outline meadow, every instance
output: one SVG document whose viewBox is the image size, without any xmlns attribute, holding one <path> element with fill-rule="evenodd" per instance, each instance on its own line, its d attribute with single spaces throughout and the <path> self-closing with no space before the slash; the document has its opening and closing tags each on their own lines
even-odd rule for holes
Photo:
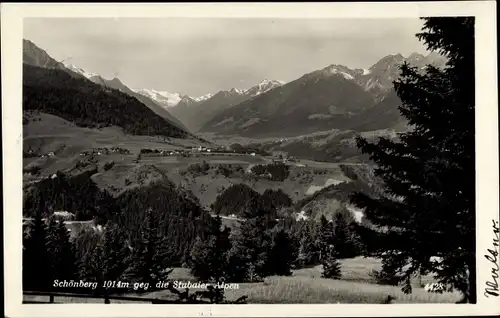
<svg viewBox="0 0 500 318">
<path fill-rule="evenodd" d="M 270 188 L 280 188 L 295 201 L 336 181 L 349 181 L 349 177 L 345 175 L 337 163 L 323 163 L 301 160 L 302 167 L 291 162 L 290 175 L 284 182 L 263 179 L 257 180 L 248 179 L 241 175 L 224 176 L 218 175 L 212 170 L 205 174 L 191 175 L 184 173 L 190 165 L 205 161 L 211 165 L 230 164 L 235 166 L 240 165 L 245 171 L 252 165 L 270 162 L 270 158 L 245 155 L 216 155 L 187 157 L 160 157 L 144 156 L 137 162 L 137 156 L 142 148 L 170 150 L 175 149 L 186 149 L 202 144 L 197 140 L 159 139 L 155 137 L 139 136 L 127 136 L 119 129 L 110 127 L 100 130 L 77 127 L 68 122 L 50 115 L 42 114 L 39 121 L 34 121 L 24 127 L 24 149 L 33 149 L 40 153 L 56 152 L 55 156 L 42 158 L 38 157 L 24 158 L 24 166 L 37 165 L 42 169 L 41 175 L 46 176 L 61 170 L 73 169 L 78 161 L 84 159 L 80 155 L 81 151 L 102 147 L 121 147 L 129 150 L 131 154 L 110 154 L 95 157 L 100 171 L 91 178 L 101 187 L 110 189 L 114 195 L 129 187 L 145 184 L 153 179 L 166 176 L 174 182 L 190 189 L 199 199 L 202 206 L 208 207 L 222 190 L 235 183 L 245 183 L 261 193 Z M 295 270 L 292 276 L 284 277 L 273 276 L 265 278 L 264 282 L 239 284 L 240 289 L 226 290 L 226 297 L 231 300 L 247 294 L 249 303 L 380 303 L 390 295 L 395 298 L 394 303 L 454 303 L 461 297 L 456 293 L 431 294 L 425 291 L 421 286 L 432 279 L 424 276 L 410 295 L 403 294 L 398 286 L 384 286 L 376 284 L 370 275 L 371 271 L 380 269 L 380 261 L 368 258 L 358 257 L 353 259 L 341 260 L 342 268 L 342 279 L 336 280 L 321 278 L 321 266 Z M 189 270 L 184 268 L 176 268 L 169 278 L 173 280 L 192 281 Z M 84 302 L 101 303 L 103 299 L 56 297 L 55 302 Z M 164 289 L 153 292 L 142 294 L 141 297 L 170 299 L 173 295 Z M 25 296 L 25 301 L 45 300 L 45 296 Z M 103 163 L 114 161 L 113 167 L 107 170 L 102 168 Z M 36 181 L 36 177 L 25 174 L 25 182 Z M 236 221 L 224 220 L 231 223 Z"/>
<path fill-rule="evenodd" d="M 427 283 L 432 281 L 432 277 L 428 276 L 423 277 L 418 283 L 414 281 L 412 294 L 404 294 L 399 286 L 388 286 L 376 284 L 370 274 L 372 270 L 380 270 L 381 266 L 380 261 L 372 258 L 357 257 L 352 259 L 341 260 L 342 272 L 342 278 L 338 280 L 321 278 L 321 265 L 309 268 L 305 268 L 293 271 L 292 276 L 275 276 L 265 277 L 264 282 L 239 284 L 239 289 L 227 289 L 225 294 L 227 299 L 236 299 L 244 295 L 248 296 L 248 303 L 265 304 L 333 304 L 337 303 L 348 304 L 354 303 L 381 304 L 389 295 L 395 298 L 392 303 L 454 303 L 460 299 L 460 294 L 456 292 L 447 292 L 440 294 L 426 292 L 422 287 Z M 196 281 L 190 274 L 188 269 L 176 267 L 168 279 L 182 281 Z M 169 291 L 159 290 L 154 292 L 143 294 L 144 297 L 153 298 L 174 299 Z"/>
<path fill-rule="evenodd" d="M 292 276 L 274 276 L 266 277 L 263 282 L 251 283 L 240 283 L 238 289 L 227 289 L 225 293 L 226 299 L 233 300 L 244 295 L 248 296 L 248 304 L 380 304 L 390 295 L 394 300 L 390 303 L 456 303 L 460 298 L 460 294 L 456 292 L 447 292 L 440 294 L 426 292 L 421 286 L 432 281 L 432 277 L 428 276 L 422 277 L 421 281 L 413 283 L 413 290 L 411 294 L 404 294 L 399 286 L 389 286 L 376 284 L 370 275 L 371 270 L 380 270 L 380 262 L 372 258 L 357 257 L 352 259 L 341 260 L 342 270 L 342 278 L 338 280 L 321 278 L 321 266 L 294 270 Z M 173 281 L 196 282 L 196 280 L 186 268 L 175 268 L 168 278 Z M 174 295 L 166 290 L 158 290 L 153 292 L 139 293 L 127 293 L 126 296 L 137 296 L 146 298 L 169 299 L 176 299 Z M 55 303 L 102 303 L 102 299 L 91 298 L 55 297 Z M 24 296 L 24 301 L 47 301 L 47 296 Z M 110 303 L 128 303 L 128 301 L 121 301 L 115 300 Z"/>
</svg>

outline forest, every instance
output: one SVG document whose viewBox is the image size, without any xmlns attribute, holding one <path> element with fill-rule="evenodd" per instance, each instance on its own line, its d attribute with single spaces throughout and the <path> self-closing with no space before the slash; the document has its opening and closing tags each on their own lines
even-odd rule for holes
<svg viewBox="0 0 500 318">
<path fill-rule="evenodd" d="M 36 189 L 31 192 L 26 201 L 30 205 L 25 207 L 33 218 L 26 226 L 24 240 L 24 288 L 31 290 L 48 290 L 52 288 L 47 277 L 55 279 L 84 279 L 96 281 L 117 280 L 151 282 L 167 279 L 169 267 L 188 267 L 196 278 L 210 282 L 257 282 L 269 275 L 291 275 L 292 269 L 328 262 L 338 267 L 337 258 L 353 257 L 360 254 L 363 248 L 356 232 L 353 219 L 346 214 L 339 214 L 330 222 L 324 218 L 318 223 L 314 221 L 297 221 L 292 217 L 284 215 L 278 216 L 278 209 L 293 205 L 291 200 L 283 191 L 268 189 L 262 194 L 251 192 L 245 185 L 235 185 L 221 193 L 217 199 L 217 208 L 222 211 L 229 211 L 238 200 L 226 200 L 227 195 L 240 195 L 243 204 L 236 230 L 223 226 L 219 216 L 213 217 L 201 207 L 196 197 L 188 191 L 179 188 L 167 179 L 156 181 L 147 186 L 128 190 L 116 198 L 112 198 L 105 192 L 99 192 L 90 179 L 90 173 L 84 173 L 70 178 L 61 174 L 55 179 L 48 179 Z M 98 224 L 104 225 L 101 232 L 91 228 L 83 228 L 71 238 L 63 223 L 54 217 L 53 211 L 60 208 L 88 209 L 86 197 L 96 209 L 79 217 L 93 217 Z M 324 277 L 338 278 L 339 270 L 330 270 Z M 45 267 L 48 275 L 39 276 L 40 263 Z M 332 230 L 336 237 L 324 234 Z M 77 193 L 82 196 L 76 201 Z"/>
<path fill-rule="evenodd" d="M 449 60 L 443 70 L 428 65 L 423 72 L 406 64 L 401 66 L 401 77 L 394 82 L 395 92 L 401 100 L 399 110 L 413 129 L 399 135 L 397 140 L 380 137 L 375 143 L 358 136 L 356 145 L 374 164 L 374 176 L 381 181 L 360 180 L 345 166 L 344 173 L 354 178 L 354 182 L 338 184 L 327 190 L 319 191 L 305 200 L 312 200 L 314 196 L 327 195 L 345 200 L 362 210 L 368 222 L 359 224 L 346 209 L 339 210 L 329 219 L 321 215 L 319 222 L 312 219 L 300 220 L 277 212 L 295 205 L 282 191 L 269 189 L 262 194 L 242 184 L 234 185 L 220 193 L 210 211 L 205 210 L 194 195 L 165 178 L 143 187 L 130 189 L 115 198 L 98 188 L 90 179 L 90 172 L 72 178 L 60 174 L 43 181 L 25 194 L 23 214 L 33 217 L 26 226 L 23 239 L 23 289 L 28 290 L 52 290 L 52 279 L 121 280 L 152 283 L 167 280 L 173 267 L 187 267 L 196 279 L 211 282 L 260 282 L 268 275 L 288 276 L 297 268 L 320 265 L 324 279 L 339 279 L 342 275 L 340 260 L 359 255 L 381 259 L 382 269 L 375 274 L 379 284 L 399 285 L 404 294 L 412 293 L 411 276 L 432 274 L 434 281 L 462 294 L 461 303 L 477 303 L 476 261 L 475 156 L 475 120 L 474 17 L 423 18 L 425 27 L 416 35 L 428 48 L 446 56 Z M 101 99 L 92 107 L 80 109 L 90 117 L 83 119 L 68 109 L 73 97 L 69 93 L 63 103 L 39 103 L 47 93 L 61 89 L 68 93 L 75 82 L 54 71 L 35 69 L 55 81 L 39 86 L 40 75 L 25 77 L 25 104 L 34 109 L 41 108 L 84 122 L 110 124 L 125 117 L 112 118 L 106 110 L 106 91 L 93 92 Z M 103 227 L 84 229 L 72 239 L 64 224 L 53 217 L 54 209 L 67 209 L 85 219 L 92 218 Z M 154 131 L 158 129 L 165 133 L 178 131 L 154 118 L 152 127 L 141 121 L 130 125 L 129 131 Z M 280 179 L 289 172 L 285 168 L 260 166 L 259 172 L 274 174 Z M 238 226 L 233 228 L 223 227 L 221 215 L 237 214 Z M 376 185 L 376 192 L 359 185 L 365 182 Z M 132 107 L 122 112 L 127 116 L 138 110 Z M 94 90 L 95 86 L 86 83 L 81 89 Z M 223 297 L 214 297 L 211 302 L 222 302 Z M 96 290 L 95 293 L 110 293 L 114 290 Z"/>
<path fill-rule="evenodd" d="M 76 78 L 62 70 L 41 68 L 23 64 L 23 110 L 36 110 L 61 117 L 79 126 L 86 127 L 101 128 L 114 125 L 123 128 L 125 133 L 137 135 L 158 135 L 179 138 L 187 138 L 187 133 L 156 114 L 135 98 L 116 90 L 101 86 L 83 78 Z"/>
</svg>

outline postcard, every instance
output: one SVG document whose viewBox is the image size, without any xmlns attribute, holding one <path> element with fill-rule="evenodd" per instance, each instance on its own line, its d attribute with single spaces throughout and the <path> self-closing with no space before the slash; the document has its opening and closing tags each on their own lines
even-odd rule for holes
<svg viewBox="0 0 500 318">
<path fill-rule="evenodd" d="M 5 295 L 6 317 L 349 316 L 493 315 L 499 313 L 498 98 L 495 1 L 450 1 L 444 2 L 355 3 L 252 3 L 2 4 L 2 75 Z"/>
</svg>

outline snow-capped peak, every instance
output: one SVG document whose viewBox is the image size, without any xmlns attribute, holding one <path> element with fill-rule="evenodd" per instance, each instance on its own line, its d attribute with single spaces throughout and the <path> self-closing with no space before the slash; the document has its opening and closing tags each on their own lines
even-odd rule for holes
<svg viewBox="0 0 500 318">
<path fill-rule="evenodd" d="M 277 87 L 279 87 L 285 84 L 285 82 L 277 80 L 272 80 L 264 79 L 257 85 L 249 89 L 245 92 L 248 95 L 252 96 L 256 96 L 262 94 L 271 90 Z"/>
<path fill-rule="evenodd" d="M 133 89 L 134 92 L 141 94 L 152 99 L 157 102 L 161 105 L 165 107 L 172 107 L 176 105 L 180 102 L 182 98 L 181 94 L 177 93 L 172 93 L 165 91 L 161 91 L 153 89 Z"/>
<path fill-rule="evenodd" d="M 333 64 L 323 69 L 323 72 L 327 75 L 340 75 L 344 77 L 346 79 L 351 80 L 355 78 L 350 74 L 348 73 L 352 70 L 350 70 L 346 67 L 341 65 L 333 65 Z"/>
<path fill-rule="evenodd" d="M 274 85 L 276 84 L 281 85 L 285 84 L 285 82 L 277 80 L 271 80 L 266 79 L 262 80 L 259 84 L 259 86 L 264 85 Z"/>
<path fill-rule="evenodd" d="M 75 65 L 67 63 L 63 63 L 66 68 L 74 72 L 82 75 L 88 79 L 93 78 L 91 77 L 99 76 L 98 74 L 87 72 L 81 68 L 80 68 Z"/>
<path fill-rule="evenodd" d="M 227 92 L 232 93 L 241 94 L 245 93 L 245 90 L 244 89 L 236 88 L 232 88 Z"/>
<path fill-rule="evenodd" d="M 196 101 L 197 102 L 204 101 L 209 99 L 215 94 L 209 93 L 198 97 L 189 97 L 192 99 Z"/>
</svg>

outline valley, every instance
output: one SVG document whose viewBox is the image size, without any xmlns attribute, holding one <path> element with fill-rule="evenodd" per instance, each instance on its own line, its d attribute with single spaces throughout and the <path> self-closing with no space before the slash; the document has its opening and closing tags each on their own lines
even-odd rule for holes
<svg viewBox="0 0 500 318">
<path fill-rule="evenodd" d="M 350 180 L 342 172 L 339 166 L 343 164 L 357 164 L 348 162 L 321 162 L 305 159 L 294 159 L 287 163 L 290 168 L 290 175 L 285 181 L 271 181 L 264 178 L 252 179 L 251 168 L 256 165 L 267 165 L 279 160 L 279 156 L 235 152 L 217 153 L 216 148 L 236 140 L 232 139 L 217 143 L 211 142 L 202 142 L 196 139 L 183 139 L 127 135 L 117 127 L 98 129 L 78 127 L 58 117 L 43 113 L 31 116 L 28 123 L 23 126 L 24 136 L 23 147 L 25 152 L 30 154 L 24 161 L 24 179 L 26 184 L 31 184 L 41 179 L 49 177 L 58 172 L 74 174 L 84 171 L 77 167 L 78 163 L 88 162 L 85 170 L 98 169 L 92 178 L 100 188 L 105 189 L 116 196 L 127 189 L 148 184 L 153 180 L 166 176 L 175 183 L 192 191 L 199 198 L 202 205 L 207 208 L 214 202 L 218 194 L 226 188 L 234 184 L 245 184 L 261 193 L 268 189 L 281 189 L 295 201 L 299 200 L 331 184 Z M 199 174 L 186 173 L 190 166 L 205 162 L 210 166 L 210 170 Z M 218 166 L 229 166 L 240 171 L 228 176 L 216 172 Z M 142 149 L 152 149 L 164 152 L 159 154 L 140 153 Z M 104 165 L 113 161 L 113 166 L 109 169 L 104 169 Z M 116 148 L 124 150 L 114 152 L 105 150 Z M 211 151 L 199 151 L 200 146 Z M 29 173 L 30 170 L 37 170 L 36 174 Z"/>
<path fill-rule="evenodd" d="M 58 62 L 31 41 L 24 40 L 23 69 L 23 160 L 24 285 L 24 289 L 46 289 L 48 278 L 79 278 L 98 281 L 123 279 L 150 282 L 176 279 L 214 281 L 221 279 L 241 284 L 241 290 L 228 291 L 226 296 L 232 298 L 247 295 L 250 303 L 381 303 L 388 295 L 402 302 L 455 302 L 458 295 L 450 290 L 441 295 L 428 295 L 421 280 L 412 282 L 416 296 L 408 296 L 401 291 L 398 273 L 388 273 L 377 258 L 378 237 L 384 229 L 368 221 L 363 210 L 355 206 L 352 197 L 358 195 L 370 199 L 386 197 L 385 188 L 370 156 L 359 149 L 359 141 L 398 140 L 400 134 L 411 129 L 398 110 L 401 102 L 393 87 L 393 81 L 399 77 L 399 64 L 410 61 L 421 70 L 428 63 L 443 67 L 445 60 L 435 53 L 385 56 L 368 69 L 352 68 L 335 64 L 305 74 L 288 82 L 266 79 L 245 89 L 233 88 L 196 96 L 148 88 L 130 88 L 117 77 L 109 79 L 71 64 Z M 128 290 L 122 293 L 169 299 L 171 289 L 136 292 Z M 424 282 L 432 282 L 431 273 L 425 273 Z M 51 254 L 57 255 L 60 264 L 52 263 Z M 39 278 L 39 267 L 48 274 Z"/>
</svg>

